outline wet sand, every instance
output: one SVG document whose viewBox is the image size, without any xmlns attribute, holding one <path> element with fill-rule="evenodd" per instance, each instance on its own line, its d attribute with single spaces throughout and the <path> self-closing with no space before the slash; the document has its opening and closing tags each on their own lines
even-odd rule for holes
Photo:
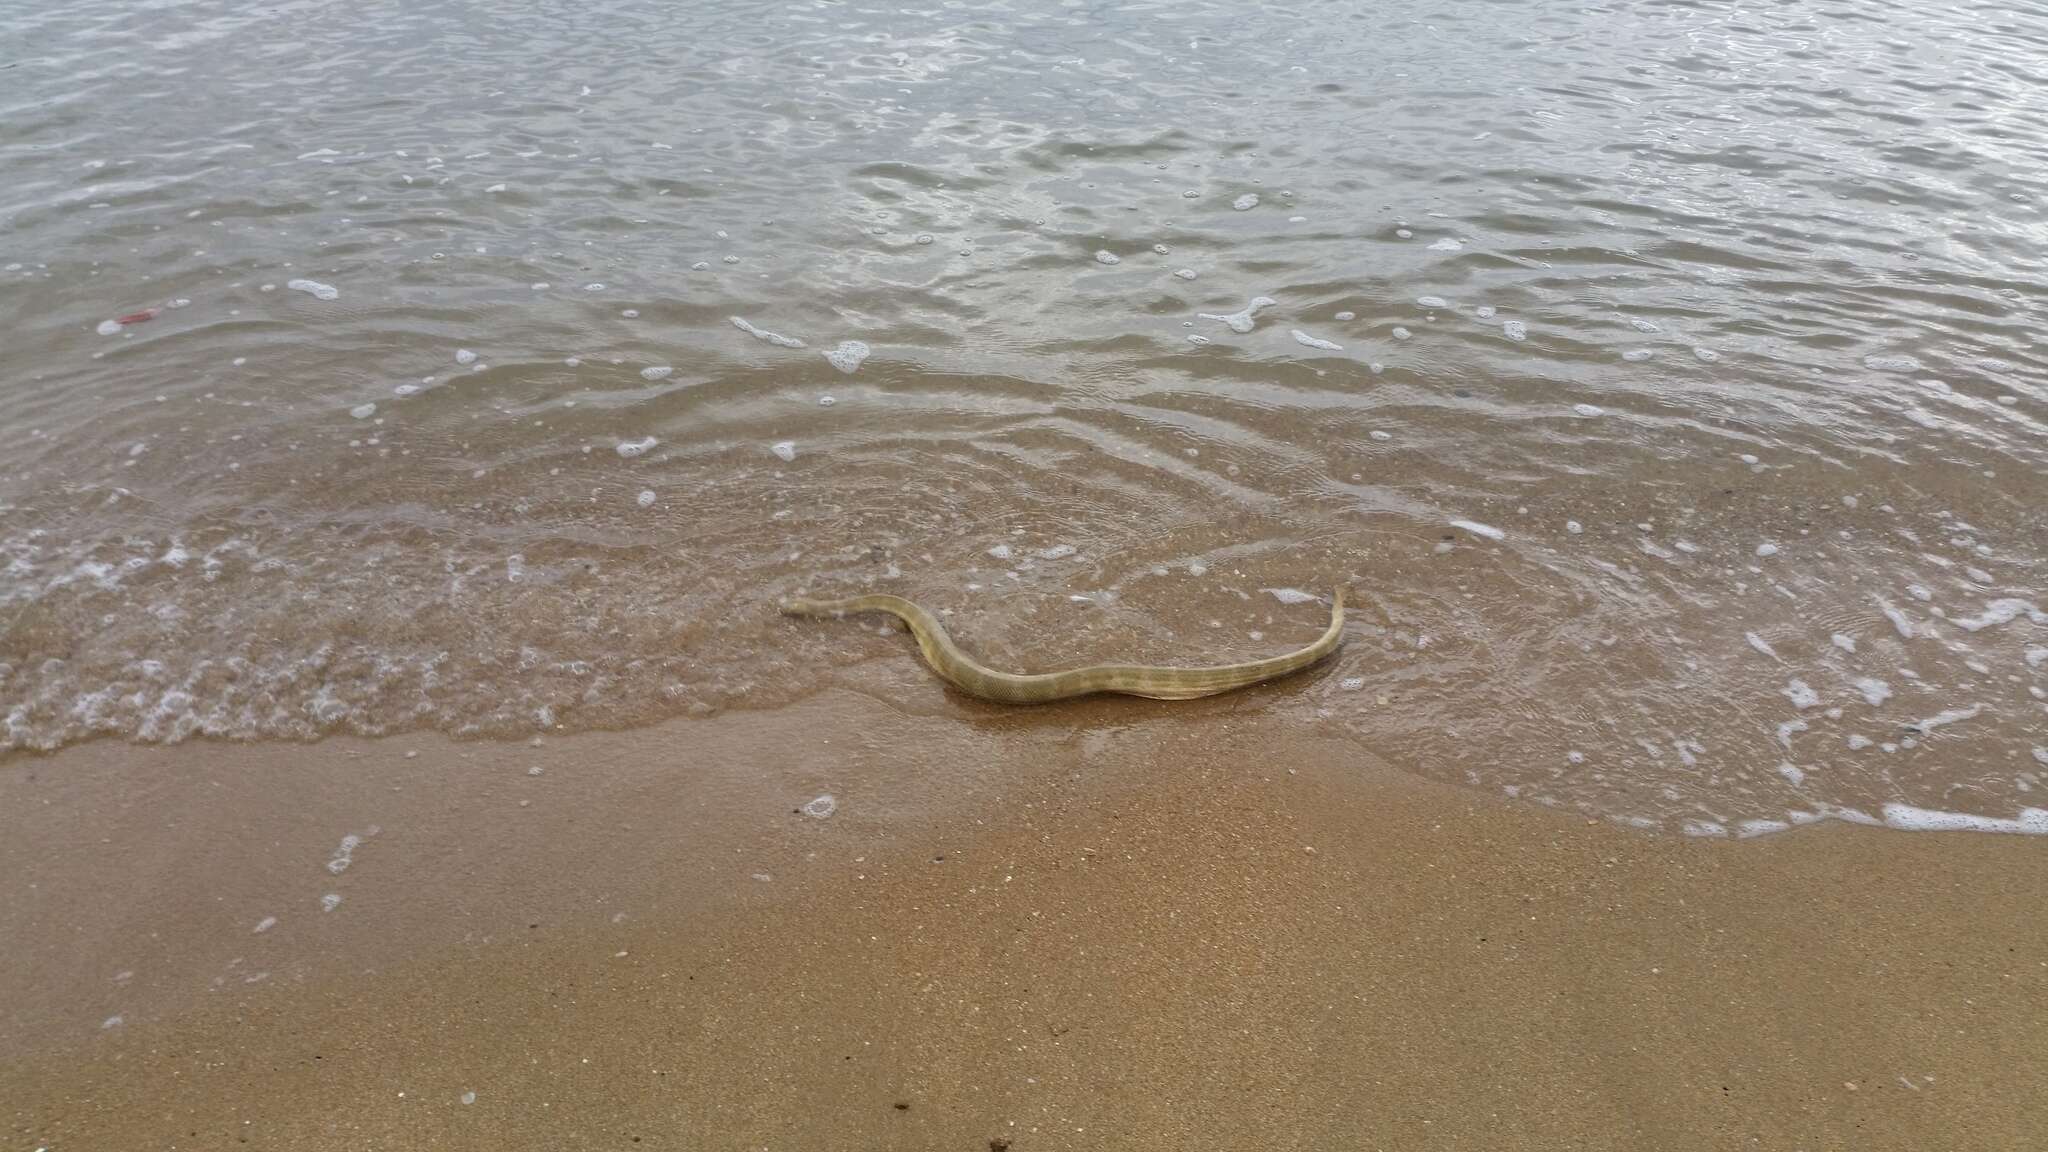
<svg viewBox="0 0 2048 1152">
<path fill-rule="evenodd" d="M 2048 1129 L 2047 853 L 2034 838 L 1830 826 L 1740 843 L 1652 836 L 1417 779 L 1246 708 L 1190 723 L 1170 705 L 1109 701 L 1019 713 L 961 705 L 923 716 L 838 690 L 792 707 L 518 745 L 425 737 L 290 745 L 87 746 L 0 765 L 0 1110 L 10 1148 L 672 1148 L 791 1149 L 1316 1148 L 2020 1148 Z M 826 820 L 796 810 L 823 792 L 839 805 Z"/>
</svg>

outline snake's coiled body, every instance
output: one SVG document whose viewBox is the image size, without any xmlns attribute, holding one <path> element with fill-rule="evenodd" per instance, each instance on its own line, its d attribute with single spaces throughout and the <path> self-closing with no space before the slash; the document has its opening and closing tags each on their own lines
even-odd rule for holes
<svg viewBox="0 0 2048 1152">
<path fill-rule="evenodd" d="M 945 680 L 972 696 L 1003 703 L 1043 703 L 1097 693 L 1115 693 L 1167 700 L 1190 699 L 1226 692 L 1295 672 L 1321 660 L 1341 644 L 1344 615 L 1343 590 L 1335 592 L 1329 626 L 1319 639 L 1296 651 L 1262 660 L 1194 668 L 1141 665 L 1105 664 L 1052 673 L 1027 675 L 999 672 L 979 664 L 956 645 L 936 617 L 911 601 L 889 594 L 872 594 L 830 601 L 795 599 L 781 605 L 786 614 L 804 616 L 836 616 L 858 612 L 879 611 L 896 615 L 910 628 L 927 663 Z"/>
</svg>

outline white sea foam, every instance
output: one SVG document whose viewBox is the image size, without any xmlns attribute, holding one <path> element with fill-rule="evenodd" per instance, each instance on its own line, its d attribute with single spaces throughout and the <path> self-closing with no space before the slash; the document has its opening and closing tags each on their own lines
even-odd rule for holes
<svg viewBox="0 0 2048 1152">
<path fill-rule="evenodd" d="M 1260 589 L 1273 596 L 1282 603 L 1291 605 L 1312 602 L 1318 598 L 1315 594 L 1294 588 L 1277 588 L 1269 587 Z"/>
<path fill-rule="evenodd" d="M 651 381 L 658 381 L 671 375 L 674 370 L 672 366 L 665 365 L 647 366 L 640 370 L 640 375 L 645 379 Z"/>
<path fill-rule="evenodd" d="M 1094 255 L 1095 262 L 1105 265 L 1116 265 L 1121 263 L 1121 258 L 1108 250 L 1098 250 Z"/>
<path fill-rule="evenodd" d="M 2024 615 L 2031 623 L 2048 625 L 2048 612 L 2044 612 L 2029 601 L 2013 598 L 2004 598 L 1987 602 L 1984 613 L 1971 617 L 1954 617 L 1952 622 L 1967 631 L 1975 632 L 1990 626 L 2008 624 Z"/>
<path fill-rule="evenodd" d="M 1240 333 L 1249 333 L 1254 327 L 1253 316 L 1261 308 L 1273 305 L 1277 302 L 1268 297 L 1259 296 L 1251 299 L 1243 310 L 1230 314 L 1220 314 L 1198 313 L 1198 318 L 1212 320 L 1223 323 L 1233 331 Z"/>
<path fill-rule="evenodd" d="M 836 812 L 837 806 L 836 798 L 830 794 L 822 794 L 802 805 L 801 810 L 805 816 L 821 820 L 829 818 Z"/>
<path fill-rule="evenodd" d="M 335 287 L 309 279 L 294 279 L 287 282 L 286 287 L 291 290 L 303 292 L 323 301 L 330 301 L 338 298 L 339 292 Z"/>
<path fill-rule="evenodd" d="M 1254 193 L 1246 193 L 1235 199 L 1232 203 L 1232 209 L 1239 211 L 1247 211 L 1257 206 L 1260 202 L 1259 196 Z"/>
<path fill-rule="evenodd" d="M 350 408 L 350 415 L 357 420 L 367 419 L 375 414 L 378 406 L 373 402 L 369 402 Z"/>
<path fill-rule="evenodd" d="M 338 875 L 346 870 L 353 863 L 353 854 L 363 841 L 363 836 L 351 832 L 343 837 L 336 851 L 327 864 L 327 868 L 330 873 Z"/>
<path fill-rule="evenodd" d="M 786 348 L 805 348 L 804 342 L 798 339 L 760 329 L 745 319 L 737 316 L 729 317 L 731 323 L 737 328 L 767 343 Z"/>
<path fill-rule="evenodd" d="M 870 345 L 858 340 L 847 340 L 824 352 L 824 356 L 833 367 L 842 373 L 851 374 L 858 370 L 871 353 Z"/>
<path fill-rule="evenodd" d="M 2048 809 L 2025 807 L 2014 817 L 2004 818 L 1920 808 L 1900 803 L 1887 803 L 1882 809 L 1884 825 L 1896 829 L 1910 831 L 1969 831 L 2035 835 L 2048 835 Z"/>
<path fill-rule="evenodd" d="M 1503 335 L 1509 340 L 1519 342 L 1527 340 L 1527 325 L 1522 321 L 1516 320 L 1506 320 L 1501 324 Z"/>
<path fill-rule="evenodd" d="M 770 451 L 777 457 L 786 462 L 793 461 L 797 454 L 794 442 L 788 441 L 780 441 L 770 445 Z"/>
<path fill-rule="evenodd" d="M 1904 612 L 1883 597 L 1873 597 L 1882 612 L 1891 622 L 1900 638 L 1911 639 L 1915 634 L 1914 625 Z"/>
<path fill-rule="evenodd" d="M 1479 522 L 1463 519 L 1454 519 L 1449 522 L 1450 526 L 1461 529 L 1492 540 L 1502 540 L 1505 536 L 1504 530 Z"/>
<path fill-rule="evenodd" d="M 1426 309 L 1445 309 L 1450 307 L 1449 301 L 1442 297 L 1431 295 L 1422 295 L 1415 300 L 1418 305 Z"/>
<path fill-rule="evenodd" d="M 1880 705 L 1893 694 L 1886 681 L 1871 677 L 1859 677 L 1853 682 L 1856 689 L 1871 707 L 1875 707 Z"/>
<path fill-rule="evenodd" d="M 1291 334 L 1297 343 L 1313 348 L 1330 351 L 1342 351 L 1341 346 L 1331 341 L 1315 337 L 1299 329 L 1294 329 Z"/>
<path fill-rule="evenodd" d="M 1966 708 L 1947 709 L 1935 715 L 1921 719 L 1911 726 L 1922 732 L 1926 732 L 1976 717 L 1986 709 L 1983 704 L 1974 704 Z"/>
<path fill-rule="evenodd" d="M 618 442 L 615 449 L 619 456 L 630 459 L 643 455 L 658 445 L 659 441 L 654 436 L 648 436 L 639 440 Z"/>
<path fill-rule="evenodd" d="M 1794 677 L 1781 692 L 1793 703 L 1796 708 L 1803 710 L 1817 706 L 1821 702 L 1818 693 L 1802 680 Z"/>
<path fill-rule="evenodd" d="M 1575 413 L 1583 417 L 1593 418 L 1605 415 L 1604 410 L 1598 406 L 1587 403 L 1578 403 L 1573 406 Z"/>
<path fill-rule="evenodd" d="M 1444 237 L 1427 246 L 1432 250 L 1448 252 L 1456 252 L 1461 251 L 1464 245 L 1461 241 L 1454 238 Z"/>
<path fill-rule="evenodd" d="M 1749 645 L 1757 651 L 1770 658 L 1777 659 L 1777 654 L 1770 644 L 1765 641 L 1758 633 L 1751 631 L 1745 633 L 1745 638 Z"/>
</svg>

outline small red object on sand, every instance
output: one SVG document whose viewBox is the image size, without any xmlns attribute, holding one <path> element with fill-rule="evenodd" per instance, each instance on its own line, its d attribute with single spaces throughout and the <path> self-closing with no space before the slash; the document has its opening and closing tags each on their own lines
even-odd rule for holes
<svg viewBox="0 0 2048 1152">
<path fill-rule="evenodd" d="M 155 308 L 149 308 L 116 318 L 116 323 L 124 326 L 146 322 L 155 319 L 160 313 L 161 309 Z"/>
</svg>

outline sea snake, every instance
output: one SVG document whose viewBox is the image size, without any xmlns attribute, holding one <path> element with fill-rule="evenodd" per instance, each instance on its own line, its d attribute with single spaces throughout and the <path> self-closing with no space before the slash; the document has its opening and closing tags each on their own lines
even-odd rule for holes
<svg viewBox="0 0 2048 1152">
<path fill-rule="evenodd" d="M 874 611 L 893 613 L 909 626 L 927 663 L 942 678 L 972 696 L 1003 703 L 1044 703 L 1096 693 L 1117 693 L 1166 700 L 1189 699 L 1226 692 L 1298 671 L 1321 660 L 1341 644 L 1345 602 L 1341 587 L 1335 592 L 1329 626 L 1315 642 L 1287 654 L 1249 662 L 1192 668 L 1140 665 L 1104 664 L 1051 673 L 1023 675 L 990 670 L 962 652 L 933 615 L 909 600 L 890 594 L 872 594 L 837 600 L 792 599 L 781 604 L 785 614 L 812 617 Z"/>
</svg>

